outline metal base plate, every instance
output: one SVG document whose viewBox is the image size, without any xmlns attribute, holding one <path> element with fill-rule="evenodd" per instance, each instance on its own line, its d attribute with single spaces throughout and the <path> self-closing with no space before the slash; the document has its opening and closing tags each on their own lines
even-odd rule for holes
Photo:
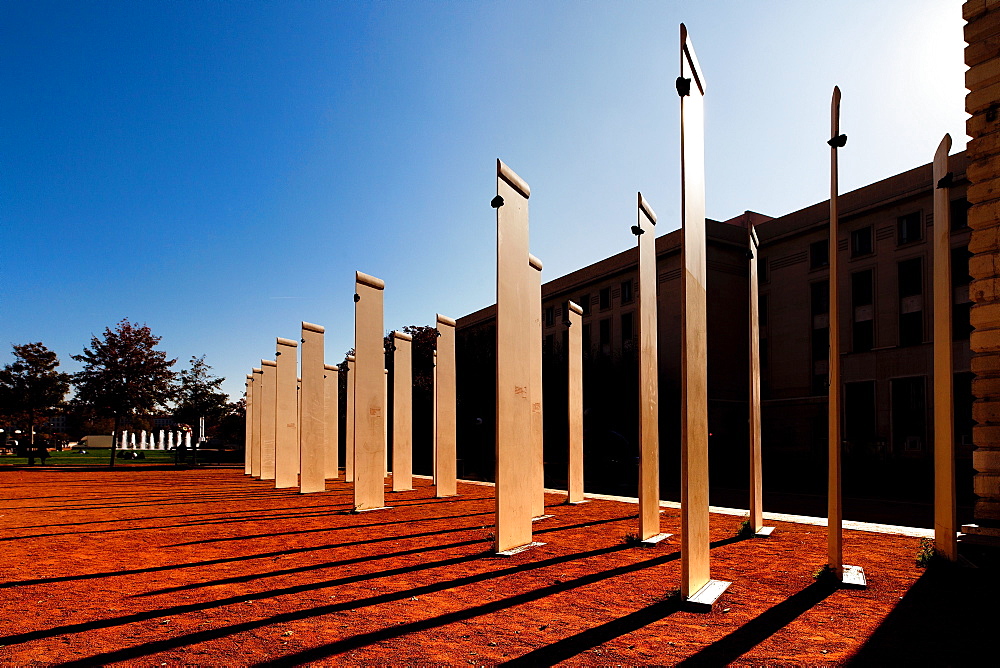
<svg viewBox="0 0 1000 668">
<path fill-rule="evenodd" d="M 651 547 L 657 544 L 663 540 L 672 536 L 674 534 L 665 533 L 661 533 L 640 541 L 640 545 L 647 547 Z"/>
<path fill-rule="evenodd" d="M 391 508 L 391 506 L 381 506 L 383 507 L 369 508 L 356 508 L 351 511 L 353 513 L 360 513 L 376 511 L 382 510 L 386 510 Z"/>
<path fill-rule="evenodd" d="M 702 612 L 710 612 L 720 596 L 724 593 L 731 583 L 727 581 L 713 580 L 709 580 L 709 582 L 686 600 L 686 607 L 691 610 Z"/>
<path fill-rule="evenodd" d="M 516 547 L 509 550 L 497 552 L 496 554 L 499 556 L 512 556 L 523 552 L 533 547 L 545 545 L 545 543 L 541 542 L 533 542 L 528 544 Z"/>
<path fill-rule="evenodd" d="M 550 514 L 547 514 L 532 518 L 532 522 L 535 522 L 547 519 L 552 517 L 554 516 Z"/>
<path fill-rule="evenodd" d="M 768 527 L 766 526 L 754 533 L 755 537 L 767 537 L 771 536 L 773 531 L 774 531 L 774 527 Z"/>
<path fill-rule="evenodd" d="M 842 565 L 842 586 L 862 589 L 867 587 L 866 578 L 863 569 L 859 566 L 845 565 Z"/>
</svg>

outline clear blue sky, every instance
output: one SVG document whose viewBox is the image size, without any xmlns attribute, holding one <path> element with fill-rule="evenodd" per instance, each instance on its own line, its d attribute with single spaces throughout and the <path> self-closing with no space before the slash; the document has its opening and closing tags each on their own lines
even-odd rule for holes
<svg viewBox="0 0 1000 668">
<path fill-rule="evenodd" d="M 302 319 L 327 327 L 327 357 L 336 364 L 353 344 L 353 272 L 357 269 L 386 280 L 386 329 L 433 323 L 436 311 L 457 318 L 495 301 L 495 158 L 501 157 L 531 185 L 531 251 L 544 261 L 546 281 L 631 246 L 636 190 L 641 190 L 660 217 L 659 235 L 679 227 L 678 23 L 687 23 L 707 79 L 707 216 L 725 220 L 748 209 L 779 216 L 827 197 L 829 101 L 835 83 L 843 90 L 842 128 L 851 138 L 840 157 L 842 190 L 850 190 L 929 161 L 944 132 L 952 133 L 955 151 L 965 148 L 962 20 L 960 0 L 893 0 L 842 2 L 291 2 L 57 2 L 6 0 L 0 9 L 0 364 L 11 361 L 10 344 L 41 341 L 59 354 L 67 371 L 90 337 L 125 317 L 149 325 L 179 364 L 203 353 L 234 398 L 242 392 L 244 374 L 274 353 L 275 336 L 297 338 Z"/>
</svg>

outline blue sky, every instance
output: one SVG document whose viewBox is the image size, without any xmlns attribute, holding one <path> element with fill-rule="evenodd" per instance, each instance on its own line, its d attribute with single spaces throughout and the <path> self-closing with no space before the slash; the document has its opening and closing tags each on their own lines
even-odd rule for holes
<svg viewBox="0 0 1000 668">
<path fill-rule="evenodd" d="M 353 344 L 353 271 L 360 270 L 386 280 L 385 328 L 434 323 L 435 312 L 458 318 L 495 301 L 495 158 L 501 157 L 531 185 L 531 249 L 544 263 L 546 281 L 630 247 L 637 189 L 642 191 L 659 216 L 659 235 L 679 227 L 679 102 L 672 84 L 678 73 L 678 23 L 687 23 L 706 76 L 707 216 L 725 220 L 748 209 L 779 216 L 827 197 L 829 102 L 834 84 L 843 90 L 842 127 L 850 139 L 840 158 L 841 190 L 850 190 L 929 161 L 944 132 L 952 133 L 955 152 L 965 148 L 962 20 L 960 0 L 881 0 L 877 2 L 256 2 L 46 2 L 7 0 L 0 7 L 0 364 L 11 361 L 10 345 L 40 340 L 58 353 L 67 371 L 90 337 L 125 317 L 149 325 L 179 364 L 202 353 L 234 397 L 243 391 L 243 376 L 263 358 L 273 358 L 275 336 L 297 339 L 301 320 L 325 325 L 327 357 L 336 364 Z"/>
</svg>

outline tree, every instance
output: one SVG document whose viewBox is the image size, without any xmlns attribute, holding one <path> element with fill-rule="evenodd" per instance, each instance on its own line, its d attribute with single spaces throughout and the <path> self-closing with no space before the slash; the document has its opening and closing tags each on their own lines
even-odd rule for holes
<svg viewBox="0 0 1000 668">
<path fill-rule="evenodd" d="M 93 408 L 96 413 L 113 418 L 113 433 L 110 466 L 115 466 L 117 441 L 123 419 L 164 407 L 174 395 L 176 374 L 170 368 L 176 363 L 176 359 L 167 359 L 166 353 L 155 348 L 162 338 L 153 334 L 147 325 L 140 326 L 132 323 L 127 318 L 119 322 L 114 330 L 106 327 L 102 338 L 92 337 L 91 346 L 72 358 L 82 363 L 84 368 L 73 375 L 77 402 Z"/>
<path fill-rule="evenodd" d="M 62 403 L 69 388 L 69 374 L 56 371 L 59 363 L 56 353 L 50 350 L 40 342 L 13 346 L 15 361 L 0 369 L 0 414 L 8 416 L 16 422 L 26 425 L 29 441 L 28 455 L 30 464 L 34 463 L 35 451 L 34 428 L 38 417 L 51 408 Z"/>
<path fill-rule="evenodd" d="M 178 422 L 196 425 L 199 418 L 204 417 L 209 425 L 217 426 L 225 416 L 232 412 L 233 408 L 229 403 L 229 396 L 220 388 L 225 378 L 215 377 L 209 373 L 212 367 L 205 362 L 205 355 L 199 357 L 191 356 L 189 368 L 181 371 L 179 375 L 179 386 L 177 391 L 174 417 Z"/>
</svg>

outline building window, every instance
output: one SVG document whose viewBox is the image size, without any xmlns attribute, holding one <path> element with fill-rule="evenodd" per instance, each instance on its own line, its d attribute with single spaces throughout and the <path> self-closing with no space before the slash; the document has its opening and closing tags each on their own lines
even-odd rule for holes
<svg viewBox="0 0 1000 668">
<path fill-rule="evenodd" d="M 621 338 L 622 336 L 623 347 L 631 347 L 634 342 L 634 315 L 632 311 L 621 315 Z"/>
<path fill-rule="evenodd" d="M 555 319 L 554 307 L 550 306 L 545 308 L 545 326 L 550 327 L 554 325 Z"/>
<path fill-rule="evenodd" d="M 972 302 L 970 302 L 952 304 L 952 336 L 953 340 L 967 340 L 971 337 L 971 332 L 973 328 L 970 323 Z"/>
<path fill-rule="evenodd" d="M 810 287 L 811 289 L 811 313 L 814 317 L 829 314 L 829 282 L 825 280 L 813 282 Z"/>
<path fill-rule="evenodd" d="M 874 347 L 873 280 L 873 270 L 856 272 L 851 275 L 851 289 L 853 314 L 852 325 L 852 352 L 868 352 Z"/>
<path fill-rule="evenodd" d="M 633 302 L 633 283 L 631 279 L 621 282 L 621 304 L 628 304 Z"/>
<path fill-rule="evenodd" d="M 611 287 L 603 288 L 599 291 L 599 306 L 602 311 L 611 307 Z"/>
<path fill-rule="evenodd" d="M 758 263 L 759 276 L 758 280 L 760 284 L 765 284 L 769 283 L 769 277 L 768 262 L 767 258 L 761 257 Z"/>
<path fill-rule="evenodd" d="M 592 343 L 591 336 L 591 326 L 589 323 L 583 325 L 582 330 L 582 346 L 584 354 L 587 355 L 590 353 Z"/>
<path fill-rule="evenodd" d="M 829 262 L 828 244 L 828 240 L 821 240 L 810 244 L 810 268 L 815 269 L 828 266 Z"/>
<path fill-rule="evenodd" d="M 893 452 L 901 455 L 921 453 L 924 449 L 926 430 L 925 376 L 905 378 L 893 378 L 890 382 L 891 399 Z"/>
<path fill-rule="evenodd" d="M 765 294 L 759 294 L 758 305 L 758 328 L 766 328 L 768 323 L 768 294 L 764 293 Z"/>
<path fill-rule="evenodd" d="M 873 250 L 872 226 L 867 226 L 851 232 L 851 258 L 872 254 Z"/>
<path fill-rule="evenodd" d="M 952 287 L 959 287 L 968 285 L 971 281 L 971 276 L 969 272 L 969 260 L 972 254 L 969 252 L 967 247 L 964 246 L 951 249 L 951 279 Z"/>
<path fill-rule="evenodd" d="M 902 245 L 919 241 L 922 239 L 922 232 L 923 228 L 922 217 L 922 213 L 918 211 L 897 218 L 897 239 L 898 245 Z"/>
<path fill-rule="evenodd" d="M 589 293 L 581 296 L 580 300 L 580 304 L 583 316 L 589 316 L 591 312 L 591 298 Z"/>
<path fill-rule="evenodd" d="M 950 222 L 952 230 L 965 230 L 968 226 L 968 211 L 971 205 L 965 197 L 950 201 Z"/>
<path fill-rule="evenodd" d="M 610 345 L 611 345 L 611 318 L 603 318 L 599 324 L 599 339 L 600 349 L 603 354 L 608 355 L 611 353 Z"/>
<path fill-rule="evenodd" d="M 923 282 L 922 261 L 920 257 L 898 263 L 897 267 L 898 275 L 899 309 L 899 346 L 909 346 L 923 343 Z"/>
</svg>

